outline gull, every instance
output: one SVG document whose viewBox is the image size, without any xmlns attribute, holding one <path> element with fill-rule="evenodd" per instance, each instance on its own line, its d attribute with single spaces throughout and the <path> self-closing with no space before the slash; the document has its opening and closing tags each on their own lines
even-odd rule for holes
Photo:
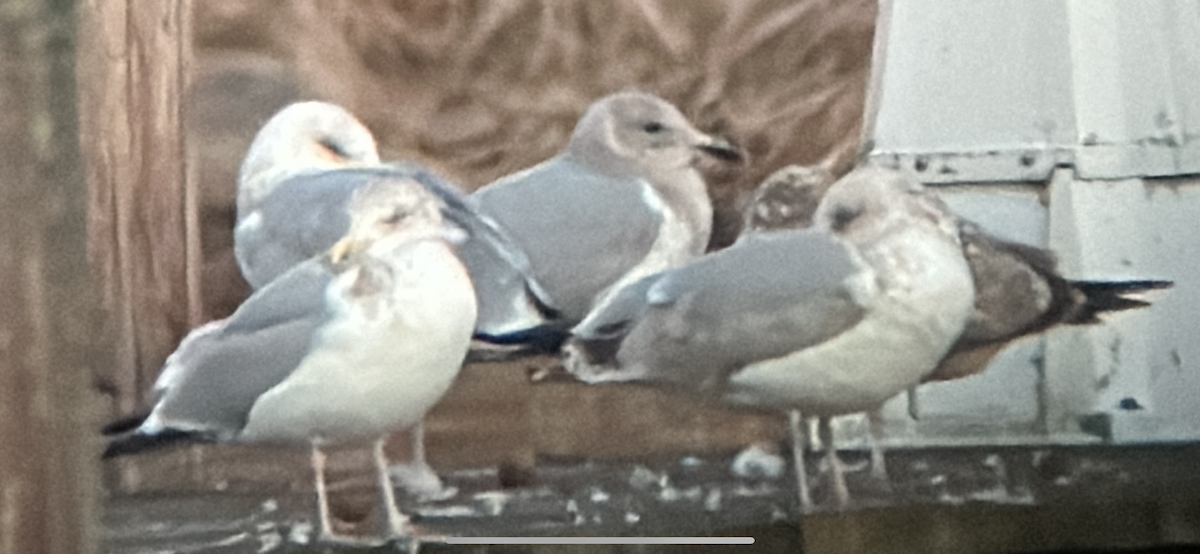
<svg viewBox="0 0 1200 554">
<path fill-rule="evenodd" d="M 963 333 L 933 371 L 922 378 L 921 383 L 965 378 L 985 370 L 992 358 L 1008 345 L 1016 340 L 1044 332 L 1059 325 L 1087 325 L 1100 323 L 1105 313 L 1149 306 L 1149 302 L 1136 297 L 1145 291 L 1170 287 L 1172 282 L 1159 280 L 1098 281 L 1069 280 L 1057 271 L 1055 254 L 1047 249 L 1001 239 L 988 233 L 974 222 L 955 216 L 958 224 L 958 234 L 976 289 L 973 311 Z M 772 174 L 753 193 L 743 211 L 743 236 L 809 227 L 818 202 L 833 181 L 832 175 L 821 167 L 787 166 Z M 881 415 L 871 410 L 868 415 L 872 476 L 886 480 L 886 470 L 878 439 Z M 916 390 L 909 390 L 909 413 L 917 417 Z"/>
<path fill-rule="evenodd" d="M 564 366 L 574 377 L 588 383 L 637 382 L 678 390 L 746 408 L 787 411 L 794 431 L 804 414 L 825 418 L 875 409 L 928 374 L 960 335 L 971 313 L 975 289 L 958 237 L 957 224 L 941 203 L 912 176 L 863 167 L 833 184 L 817 206 L 811 228 L 750 235 L 728 248 L 672 270 L 646 277 L 619 291 L 603 309 L 594 312 L 572 330 L 573 335 L 564 348 Z M 802 510 L 812 508 L 799 440 L 792 440 Z M 836 449 L 826 449 L 839 504 L 845 505 L 849 498 Z"/>
<path fill-rule="evenodd" d="M 1144 292 L 1174 286 L 1171 281 L 1147 279 L 1115 281 L 1076 280 L 1066 278 L 1057 269 L 1057 257 L 1051 250 L 995 237 L 975 222 L 956 216 L 958 233 L 976 288 L 974 310 L 962 335 L 936 369 L 924 378 L 925 382 L 959 379 L 982 372 L 990 361 L 1003 347 L 1020 338 L 1044 332 L 1058 325 L 1088 325 L 1102 322 L 1101 316 L 1109 312 L 1147 307 L 1152 304 L 1136 296 Z M 817 204 L 833 180 L 832 175 L 822 167 L 790 165 L 778 170 L 756 188 L 743 211 L 744 234 L 804 228 L 809 226 Z"/>
<path fill-rule="evenodd" d="M 711 234 L 712 208 L 703 179 L 693 164 L 701 151 L 727 161 L 742 160 L 742 152 L 723 139 L 700 133 L 674 106 L 662 99 L 643 92 L 622 92 L 601 98 L 588 107 L 576 126 L 563 152 L 540 164 L 500 179 L 475 191 L 481 213 L 492 218 L 513 237 L 531 262 L 534 275 L 549 295 L 549 304 L 559 311 L 563 326 L 574 325 L 594 308 L 604 304 L 614 291 L 643 277 L 687 262 L 703 254 Z"/>
<path fill-rule="evenodd" d="M 441 214 L 469 232 L 467 241 L 456 246 L 475 283 L 479 316 L 475 334 L 484 340 L 474 343 L 468 360 L 504 358 L 526 351 L 506 345 L 532 343 L 535 352 L 539 340 L 556 346 L 561 334 L 549 326 L 556 313 L 544 301 L 545 294 L 534 279 L 527 258 L 499 226 L 476 210 L 474 200 L 426 169 L 414 163 L 381 163 L 372 133 L 346 109 L 331 103 L 311 101 L 289 105 L 270 118 L 254 139 L 241 166 L 237 195 L 238 218 L 235 230 L 235 254 L 242 273 L 255 290 L 264 287 L 292 267 L 330 248 L 348 230 L 349 218 L 346 207 L 355 192 L 371 184 L 396 179 L 413 179 L 442 200 Z M 445 488 L 426 460 L 421 423 L 411 433 L 412 460 L 394 469 L 407 488 L 426 498 L 453 495 L 453 489 Z M 505 345 L 492 348 L 487 341 Z"/>
<path fill-rule="evenodd" d="M 375 182 L 355 192 L 347 207 L 350 221 L 347 233 L 327 252 L 295 266 L 253 294 L 228 318 L 202 326 L 189 334 L 167 360 L 155 386 L 158 399 L 148 416 L 131 431 L 112 439 L 104 455 L 110 457 L 191 441 L 308 445 L 311 451 L 321 538 L 333 541 L 342 540 L 332 531 L 325 487 L 323 445 L 371 441 L 389 538 L 413 537 L 413 528 L 396 505 L 383 451 L 383 439 L 388 433 L 414 426 L 448 389 L 458 373 L 470 342 L 476 314 L 475 295 L 468 275 L 448 241 L 462 239 L 463 232 L 442 218 L 438 199 L 413 179 Z"/>
<path fill-rule="evenodd" d="M 234 251 L 243 274 L 254 289 L 262 287 L 291 267 L 330 247 L 347 230 L 346 204 L 355 190 L 374 181 L 396 178 L 412 178 L 443 200 L 442 214 L 467 230 L 470 238 L 457 248 L 469 269 L 486 268 L 476 281 L 480 317 L 476 335 L 503 342 L 516 342 L 542 328 L 555 315 L 544 299 L 546 295 L 534 277 L 524 253 L 495 222 L 479 213 L 474 200 L 424 167 L 409 162 L 381 163 L 372 133 L 348 111 L 334 104 L 312 101 L 295 103 L 282 109 L 262 127 L 248 150 L 239 175 Z"/>
</svg>

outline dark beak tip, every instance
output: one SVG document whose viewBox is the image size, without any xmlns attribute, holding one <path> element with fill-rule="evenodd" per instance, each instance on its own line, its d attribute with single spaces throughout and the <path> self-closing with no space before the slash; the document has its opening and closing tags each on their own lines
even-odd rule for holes
<svg viewBox="0 0 1200 554">
<path fill-rule="evenodd" d="M 726 141 L 719 140 L 714 142 L 700 145 L 699 149 L 709 155 L 722 161 L 733 163 L 744 163 L 746 159 L 746 155 L 742 149 Z"/>
</svg>

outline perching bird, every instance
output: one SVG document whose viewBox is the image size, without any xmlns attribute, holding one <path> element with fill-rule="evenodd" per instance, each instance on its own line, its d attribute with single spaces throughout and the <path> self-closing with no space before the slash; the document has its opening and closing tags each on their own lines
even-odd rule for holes
<svg viewBox="0 0 1200 554">
<path fill-rule="evenodd" d="M 345 233 L 348 223 L 344 208 L 354 190 L 380 179 L 413 178 L 443 201 L 443 215 L 468 230 L 470 238 L 458 248 L 467 266 L 487 265 L 487 278 L 476 279 L 480 314 L 476 334 L 500 342 L 516 342 L 534 335 L 555 317 L 522 252 L 496 223 L 478 213 L 475 201 L 424 168 L 412 163 L 380 164 L 371 132 L 343 108 L 324 102 L 302 102 L 288 106 L 272 117 L 256 136 L 243 163 L 238 185 L 238 221 L 235 233 L 235 252 L 244 276 L 254 289 L 262 287 L 286 270 L 324 250 Z"/>
<path fill-rule="evenodd" d="M 235 228 L 235 255 L 243 275 L 253 289 L 261 288 L 295 265 L 326 249 L 345 232 L 344 206 L 317 206 L 332 212 L 327 215 L 338 220 L 340 229 L 328 230 L 322 213 L 299 213 L 284 220 L 263 220 L 262 208 L 275 204 L 267 198 L 289 181 L 353 167 L 374 167 L 380 164 L 374 137 L 355 117 L 341 107 L 323 102 L 302 102 L 289 105 L 278 112 L 261 128 L 253 140 L 239 172 L 237 195 L 237 220 Z M 294 201 L 302 208 L 309 207 Z"/>
<path fill-rule="evenodd" d="M 564 151 L 539 165 L 499 179 L 475 192 L 481 211 L 505 228 L 529 257 L 534 274 L 549 295 L 549 304 L 559 311 L 567 327 L 581 320 L 592 308 L 603 304 L 608 293 L 647 275 L 682 264 L 704 253 L 712 227 L 712 207 L 702 178 L 692 164 L 701 151 L 726 160 L 740 160 L 743 154 L 727 141 L 701 133 L 671 104 L 651 94 L 624 91 L 599 99 L 590 106 L 578 122 Z M 472 268 L 475 279 L 483 279 L 485 274 Z"/>
<path fill-rule="evenodd" d="M 194 330 L 167 360 L 156 384 L 157 402 L 142 424 L 108 444 L 106 458 L 187 441 L 305 444 L 311 449 L 321 536 L 334 541 L 326 500 L 321 447 L 329 444 L 373 441 L 378 482 L 390 538 L 409 536 L 411 528 L 396 506 L 382 448 L 384 435 L 416 424 L 450 386 L 457 375 L 471 339 L 476 313 L 475 297 L 469 277 L 448 241 L 463 239 L 463 231 L 442 219 L 439 200 L 410 178 L 375 182 L 356 191 L 348 204 L 349 230 L 328 252 L 295 266 L 248 298 L 231 317 Z"/>
<path fill-rule="evenodd" d="M 543 299 L 545 294 L 532 275 L 527 258 L 502 229 L 475 209 L 474 200 L 415 163 L 380 164 L 372 133 L 344 108 L 333 104 L 312 101 L 293 104 L 279 111 L 260 129 L 243 162 L 238 189 L 238 221 L 235 233 L 235 253 L 243 274 L 254 289 L 262 288 L 290 268 L 330 248 L 350 226 L 346 206 L 354 192 L 373 183 L 396 179 L 413 179 L 440 198 L 442 215 L 468 231 L 469 239 L 455 247 L 469 270 L 476 265 L 488 267 L 488 275 L 475 281 L 479 314 L 475 336 L 505 345 L 495 348 L 483 342 L 474 343 L 470 358 L 494 358 L 524 353 L 521 344 L 534 343 L 530 350 L 540 350 L 539 340 L 556 347 L 562 332 L 549 326 L 556 316 Z M 423 425 L 416 425 L 411 433 L 412 462 L 396 466 L 397 475 L 409 490 L 428 498 L 450 494 L 425 459 Z"/>
<path fill-rule="evenodd" d="M 971 221 L 957 217 L 960 240 L 976 286 L 975 306 L 967 327 L 946 358 L 923 381 L 937 381 L 961 378 L 980 373 L 1001 349 L 1019 338 L 1039 333 L 1061 324 L 1075 325 L 1100 323 L 1103 313 L 1150 306 L 1148 302 L 1134 296 L 1145 291 L 1170 287 L 1172 282 L 1159 280 L 1101 281 L 1068 280 L 1057 272 L 1055 254 L 1047 249 L 1001 239 L 988 233 Z M 833 179 L 821 168 L 788 166 L 774 173 L 755 190 L 743 213 L 744 227 L 747 233 L 768 232 L 807 227 L 819 200 Z"/>
<path fill-rule="evenodd" d="M 579 323 L 565 349 L 565 369 L 584 382 L 637 382 L 683 390 L 745 407 L 790 411 L 794 429 L 800 413 L 825 417 L 872 410 L 926 376 L 956 341 L 970 316 L 974 297 L 972 279 L 958 239 L 957 223 L 936 198 L 911 176 L 861 168 L 835 183 L 820 202 L 810 229 L 755 234 L 722 251 L 704 257 L 685 266 L 645 278 L 617 293 L 609 304 Z M 826 449 L 839 501 L 848 501 L 841 465 L 833 448 Z M 811 507 L 799 442 L 793 440 L 802 507 Z"/>
<path fill-rule="evenodd" d="M 1043 332 L 1057 325 L 1098 324 L 1103 313 L 1148 306 L 1148 302 L 1135 297 L 1141 292 L 1172 286 L 1169 281 L 1143 280 L 1102 282 L 1069 280 L 1057 273 L 1054 252 L 1030 245 L 1003 240 L 989 234 L 973 222 L 958 218 L 959 236 L 976 288 L 974 309 L 966 328 L 947 355 L 922 382 L 963 378 L 982 372 L 996 354 L 1009 344 L 1023 337 Z M 788 166 L 772 174 L 753 193 L 743 212 L 745 235 L 808 227 L 819 200 L 834 179 L 821 167 Z M 871 425 L 872 471 L 878 478 L 885 475 L 882 454 L 875 439 L 880 415 L 874 412 L 868 414 Z M 909 391 L 910 411 L 916 417 L 916 393 Z"/>
</svg>

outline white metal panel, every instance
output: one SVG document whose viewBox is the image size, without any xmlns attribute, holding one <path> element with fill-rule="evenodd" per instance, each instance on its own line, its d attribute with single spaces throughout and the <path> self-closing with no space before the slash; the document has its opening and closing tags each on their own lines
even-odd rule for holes
<svg viewBox="0 0 1200 554">
<path fill-rule="evenodd" d="M 1200 173 L 1200 2 L 1193 0 L 978 0 L 963 2 L 943 0 L 885 0 L 878 29 L 869 111 L 873 118 L 864 128 L 868 153 L 877 165 L 912 167 L 929 183 L 1045 180 L 1055 165 L 1077 165 L 1080 175 L 1091 179 Z"/>
<path fill-rule="evenodd" d="M 1149 309 L 1110 315 L 1104 325 L 1049 334 L 1046 361 L 1051 431 L 1070 433 L 1085 415 L 1102 428 L 1091 430 L 1119 443 L 1200 438 L 1200 324 L 1200 178 L 1174 180 L 1169 183 L 1133 179 L 1114 181 L 1082 181 L 1065 169 L 1051 184 L 1050 244 L 1058 254 L 1064 272 L 1075 277 L 1124 279 L 1153 278 L 1174 280 L 1174 288 L 1149 295 L 1156 305 Z"/>
<path fill-rule="evenodd" d="M 1200 172 L 1200 3 L 1195 0 L 1145 0 L 1133 2 L 1116 0 L 1069 0 L 1070 36 L 1078 141 L 1075 166 L 1081 178 L 1113 178 L 1173 175 Z"/>
<path fill-rule="evenodd" d="M 1004 351 L 982 375 L 920 388 L 921 421 L 909 420 L 903 399 L 893 399 L 885 408 L 890 445 L 977 442 L 1134 442 L 1200 439 L 1200 193 L 1200 176 L 1181 177 L 1200 173 L 1200 0 L 883 0 L 864 130 L 870 164 L 914 169 L 925 183 L 938 183 L 952 208 L 1003 237 L 1052 248 L 1066 276 L 1086 280 L 1173 279 L 1175 288 L 1148 294 L 1152 308 L 1106 315 L 1104 324 L 1054 329 L 1041 338 L 1021 340 Z M 1010 186 L 1003 182 L 1028 182 L 1034 186 Z"/>
</svg>

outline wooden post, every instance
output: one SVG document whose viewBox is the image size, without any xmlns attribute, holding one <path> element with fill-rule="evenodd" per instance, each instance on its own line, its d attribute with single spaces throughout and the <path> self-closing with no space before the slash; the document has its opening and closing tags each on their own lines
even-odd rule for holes
<svg viewBox="0 0 1200 554">
<path fill-rule="evenodd" d="M 86 192 L 79 164 L 74 67 L 76 24 L 73 0 L 8 0 L 0 13 L 0 315 L 0 481 L 0 552 L 43 553 L 95 553 L 98 540 L 98 467 L 94 436 L 95 398 L 90 391 L 93 367 L 105 362 L 102 343 L 95 342 L 96 298 L 86 259 Z"/>
<path fill-rule="evenodd" d="M 200 323 L 200 277 L 196 193 L 187 187 L 187 161 L 182 124 L 190 41 L 190 3 L 185 0 L 150 2 L 134 0 L 82 0 L 80 7 L 80 130 L 88 187 L 89 257 L 98 278 L 116 358 L 115 366 L 97 376 L 113 395 L 115 412 L 126 413 L 142 407 L 143 398 L 164 360 L 188 328 Z"/>
</svg>

